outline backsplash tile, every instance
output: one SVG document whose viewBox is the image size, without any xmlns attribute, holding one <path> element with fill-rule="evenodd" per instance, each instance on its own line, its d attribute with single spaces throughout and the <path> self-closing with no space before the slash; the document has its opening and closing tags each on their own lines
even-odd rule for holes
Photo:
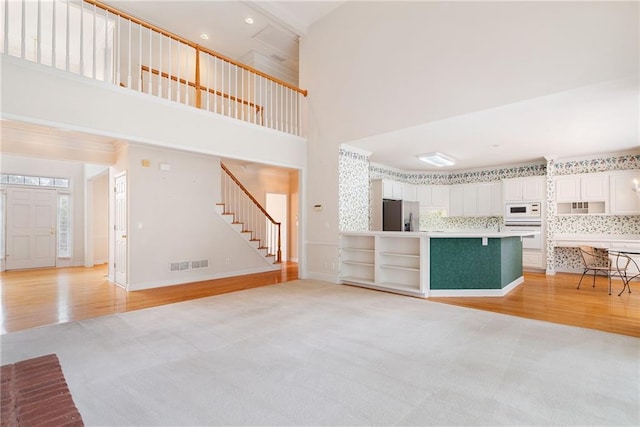
<svg viewBox="0 0 640 427">
<path fill-rule="evenodd" d="M 640 235 L 640 215 L 629 216 L 615 215 L 574 215 L 570 216 L 556 216 L 557 230 L 557 234 L 601 234 L 624 235 Z"/>
</svg>

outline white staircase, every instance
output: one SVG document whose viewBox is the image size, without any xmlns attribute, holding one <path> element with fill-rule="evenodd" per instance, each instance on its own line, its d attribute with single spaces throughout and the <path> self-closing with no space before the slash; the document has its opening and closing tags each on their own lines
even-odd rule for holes
<svg viewBox="0 0 640 427">
<path fill-rule="evenodd" d="M 269 252 L 269 248 L 263 245 L 260 239 L 254 237 L 252 231 L 245 229 L 245 224 L 236 220 L 236 216 L 234 213 L 226 211 L 226 206 L 223 202 L 216 204 L 216 211 L 232 229 L 238 233 L 247 243 L 249 245 L 263 257 L 267 263 L 273 266 L 273 270 L 277 270 L 280 269 L 280 263 L 277 262 L 275 254 Z"/>
</svg>

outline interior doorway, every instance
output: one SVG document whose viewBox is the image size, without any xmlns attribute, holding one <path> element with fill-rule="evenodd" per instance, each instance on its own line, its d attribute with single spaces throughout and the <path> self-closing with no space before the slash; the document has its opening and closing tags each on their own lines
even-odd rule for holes
<svg viewBox="0 0 640 427">
<path fill-rule="evenodd" d="M 266 193 L 266 209 L 270 216 L 277 222 L 281 222 L 281 251 L 282 261 L 288 261 L 288 195 L 279 193 Z"/>
</svg>

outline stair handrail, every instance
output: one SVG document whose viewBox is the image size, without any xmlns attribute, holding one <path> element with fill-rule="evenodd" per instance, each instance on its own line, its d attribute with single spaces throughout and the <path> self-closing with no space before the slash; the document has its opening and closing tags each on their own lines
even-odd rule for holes
<svg viewBox="0 0 640 427">
<path fill-rule="evenodd" d="M 212 56 L 217 58 L 265 78 L 276 83 L 286 87 L 307 97 L 308 91 L 299 88 L 286 82 L 269 75 L 254 68 L 232 59 L 219 53 L 158 27 L 108 5 L 95 0 L 81 0 L 87 3 L 111 13 L 120 17 L 126 19 L 143 27 L 159 33 L 174 40 L 187 45 L 201 52 L 205 52 Z"/>
<path fill-rule="evenodd" d="M 271 216 L 253 196 L 246 188 L 233 174 L 221 161 L 220 166 L 225 172 L 236 184 L 252 202 L 265 216 L 273 225 L 277 226 L 277 245 L 276 262 L 281 262 L 281 223 L 274 220 Z"/>
</svg>

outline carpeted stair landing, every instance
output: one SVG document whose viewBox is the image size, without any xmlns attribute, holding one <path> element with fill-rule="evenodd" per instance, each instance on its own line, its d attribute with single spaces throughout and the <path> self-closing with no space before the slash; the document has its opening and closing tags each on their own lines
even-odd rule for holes
<svg viewBox="0 0 640 427">
<path fill-rule="evenodd" d="M 65 380 L 58 358 L 54 353 L 43 356 L 26 360 L 0 367 L 0 380 L 1 384 L 0 395 L 1 406 L 0 415 L 0 426 L 84 426 L 82 419 L 75 405 Z"/>
</svg>

